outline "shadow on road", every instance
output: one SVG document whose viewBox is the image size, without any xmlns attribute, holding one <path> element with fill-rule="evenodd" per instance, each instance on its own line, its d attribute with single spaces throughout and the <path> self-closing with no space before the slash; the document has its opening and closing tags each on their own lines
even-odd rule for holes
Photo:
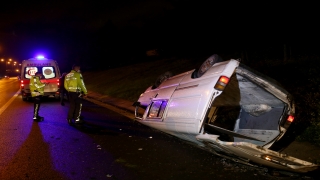
<svg viewBox="0 0 320 180">
<path fill-rule="evenodd" d="M 89 122 L 86 121 L 82 124 L 72 124 L 71 126 L 84 133 L 90 134 L 105 135 L 110 135 L 115 136 L 120 134 L 116 132 L 111 130 L 107 127 L 106 127 Z"/>
<path fill-rule="evenodd" d="M 12 159 L 8 164 L 5 169 L 1 171 L 0 175 L 0 179 L 46 179 L 49 177 L 52 179 L 67 179 L 62 174 L 54 170 L 53 164 L 50 153 L 49 145 L 44 141 L 42 133 L 38 123 L 34 122 L 32 125 L 30 134 L 19 150 L 15 154 L 15 155 Z"/>
</svg>

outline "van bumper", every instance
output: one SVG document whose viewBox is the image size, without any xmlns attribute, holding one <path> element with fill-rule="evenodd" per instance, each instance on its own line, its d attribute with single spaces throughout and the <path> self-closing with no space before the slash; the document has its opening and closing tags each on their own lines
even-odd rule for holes
<svg viewBox="0 0 320 180">
<path fill-rule="evenodd" d="M 57 92 L 44 92 L 44 95 L 43 96 L 51 98 L 54 98 L 59 99 L 60 98 L 60 94 L 58 90 Z"/>
<path fill-rule="evenodd" d="M 44 92 L 44 95 L 42 96 L 46 97 L 58 99 L 60 98 L 60 94 L 58 90 L 57 92 Z M 23 100 L 26 100 L 31 98 L 32 97 L 30 92 L 22 91 L 21 90 L 21 95 Z"/>
</svg>

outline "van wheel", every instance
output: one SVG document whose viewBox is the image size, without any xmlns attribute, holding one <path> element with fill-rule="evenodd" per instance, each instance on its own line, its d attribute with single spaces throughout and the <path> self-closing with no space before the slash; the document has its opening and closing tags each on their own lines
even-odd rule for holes
<svg viewBox="0 0 320 180">
<path fill-rule="evenodd" d="M 204 74 L 208 71 L 207 70 L 211 68 L 214 64 L 218 62 L 222 62 L 223 61 L 221 57 L 216 54 L 213 54 L 213 55 L 206 59 L 202 64 L 193 74 L 193 78 L 199 78 Z"/>
<path fill-rule="evenodd" d="M 22 100 L 25 101 L 31 101 L 31 97 L 25 96 L 27 97 L 22 97 Z"/>
<path fill-rule="evenodd" d="M 22 92 L 21 91 L 21 96 L 23 101 L 27 101 L 28 100 L 28 96 L 24 96 Z"/>
<path fill-rule="evenodd" d="M 172 77 L 172 73 L 168 71 L 164 73 L 157 78 L 153 86 L 152 85 L 152 89 L 154 89 L 160 86 L 160 84 L 169 78 Z"/>
</svg>

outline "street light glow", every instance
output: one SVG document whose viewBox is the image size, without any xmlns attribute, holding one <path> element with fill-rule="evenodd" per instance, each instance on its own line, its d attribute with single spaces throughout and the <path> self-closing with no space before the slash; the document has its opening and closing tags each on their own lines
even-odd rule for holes
<svg viewBox="0 0 320 180">
<path fill-rule="evenodd" d="M 18 69 L 16 69 L 17 64 L 18 65 L 18 61 L 13 61 L 13 59 L 11 58 L 5 59 L 7 58 L 1 58 L 0 71 L 0 76 L 5 75 L 7 76 L 11 76 L 20 72 L 20 70 Z M 20 67 L 22 65 L 20 64 L 19 64 Z"/>
</svg>

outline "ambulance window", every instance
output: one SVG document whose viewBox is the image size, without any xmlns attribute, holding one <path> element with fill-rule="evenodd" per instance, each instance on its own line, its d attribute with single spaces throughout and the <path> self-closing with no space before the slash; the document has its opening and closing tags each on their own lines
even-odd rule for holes
<svg viewBox="0 0 320 180">
<path fill-rule="evenodd" d="M 42 67 L 42 73 L 46 80 L 47 79 L 48 79 L 56 77 L 56 75 L 54 71 L 54 68 L 52 67 Z"/>
<path fill-rule="evenodd" d="M 26 67 L 25 70 L 25 78 L 30 79 L 31 77 L 31 76 L 35 75 L 35 73 L 39 71 L 38 67 Z"/>
<path fill-rule="evenodd" d="M 154 101 L 151 105 L 148 115 L 148 118 L 162 118 L 164 111 L 167 105 L 167 101 L 160 100 L 158 101 Z"/>
<path fill-rule="evenodd" d="M 37 67 L 26 67 L 25 70 L 25 78 L 30 79 L 31 77 L 31 76 L 35 75 L 36 72 L 41 72 L 43 75 L 45 79 L 49 79 L 54 78 L 56 77 L 56 73 L 54 67 L 50 66 L 39 67 L 39 66 Z"/>
</svg>

